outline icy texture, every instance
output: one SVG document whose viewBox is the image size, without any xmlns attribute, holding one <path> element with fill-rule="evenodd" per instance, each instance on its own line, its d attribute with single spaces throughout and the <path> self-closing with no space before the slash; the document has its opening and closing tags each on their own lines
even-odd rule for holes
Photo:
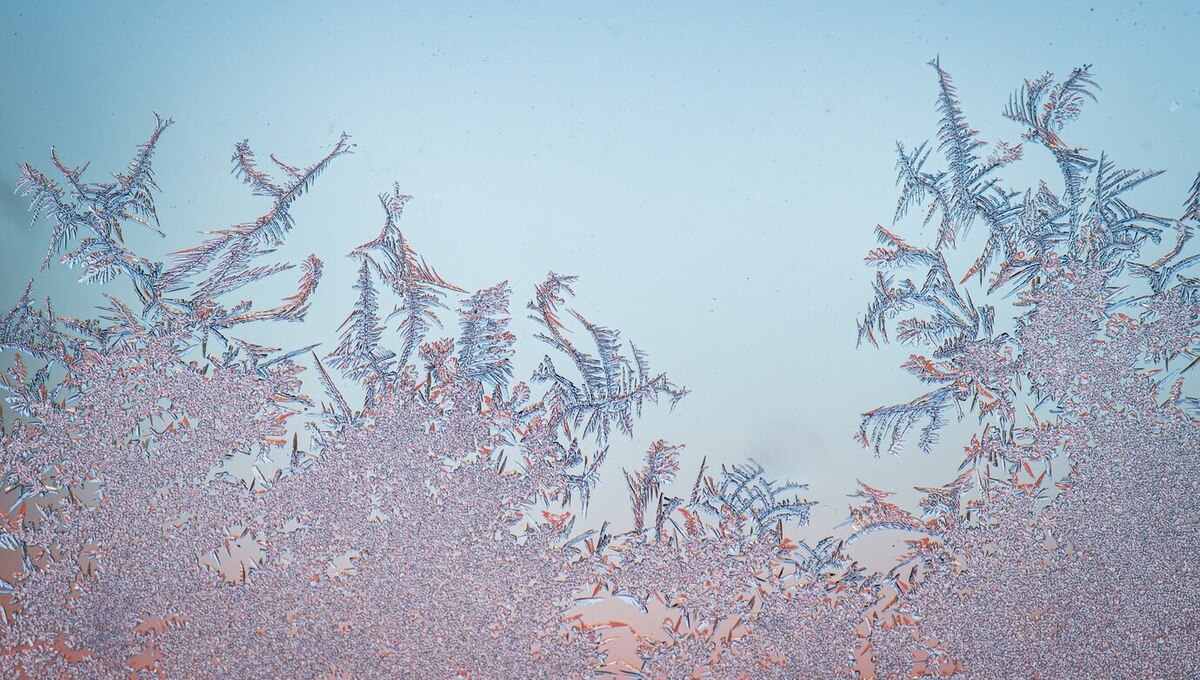
<svg viewBox="0 0 1200 680">
<path fill-rule="evenodd" d="M 937 64 L 938 141 L 899 149 L 897 222 L 918 211 L 933 235 L 884 226 L 866 261 L 880 270 L 858 339 L 919 346 L 903 367 L 933 388 L 909 402 L 865 412 L 858 438 L 875 452 L 933 448 L 948 417 L 974 412 L 980 421 L 957 479 L 923 488 L 919 512 L 892 503 L 889 492 L 861 482 L 842 534 L 810 545 L 789 536 L 810 517 L 803 485 L 773 479 L 755 462 L 702 469 L 687 493 L 674 497 L 683 445 L 654 440 L 640 469 L 624 471 L 634 528 L 623 534 L 575 529 L 604 470 L 609 437 L 632 432 L 643 407 L 687 394 L 618 333 L 566 307 L 576 279 L 551 272 L 527 306 L 551 349 L 528 383 L 514 382 L 507 282 L 469 294 L 439 276 L 412 247 L 400 225 L 407 197 L 397 188 L 380 196 L 384 223 L 377 237 L 349 253 L 359 265 L 355 301 L 330 350 L 261 347 L 236 337 L 245 322 L 302 322 L 321 275 L 320 259 L 303 260 L 296 293 L 264 310 L 229 296 L 294 265 L 264 262 L 293 226 L 289 208 L 351 144 L 345 135 L 314 165 L 261 167 L 246 141 L 235 147 L 235 172 L 270 207 L 261 217 L 217 232 L 163 264 L 138 256 L 126 243 L 126 231 L 158 228 L 151 160 L 169 121 L 161 119 L 124 174 L 97 185 L 52 155 L 60 180 L 23 165 L 19 188 L 52 231 L 48 257 L 80 270 L 82 283 L 125 286 L 94 319 L 64 319 L 26 292 L 0 321 L 0 343 L 11 363 L 2 380 L 17 418 L 4 436 L 0 548 L 0 673 L 6 677 L 264 677 L 767 677 L 1193 677 L 1200 673 L 1200 597 L 1197 593 L 1197 399 L 1187 389 L 1200 349 L 1200 281 L 1186 275 L 1200 260 L 1188 247 L 1200 220 L 1200 178 L 1177 219 L 1134 209 L 1130 191 L 1157 173 L 1122 169 L 1062 139 L 1095 89 L 1089 69 L 1027 81 L 1004 110 L 1030 144 L 1051 154 L 1062 176 L 1021 192 L 1005 186 L 999 172 L 1022 157 L 1024 145 L 996 144 L 989 153 L 965 118 L 949 75 Z M 849 546 L 877 532 L 906 532 L 908 550 L 887 573 L 870 573 L 850 559 Z M 442 337 L 452 294 L 458 294 L 458 338 Z M 321 386 L 320 407 L 301 391 L 304 370 Z M 980 229 L 984 251 L 976 257 L 956 250 Z M 341 389 L 360 384 L 364 403 L 352 404 Z M 1175 238 L 1155 260 L 1150 252 L 1165 234 Z"/>
</svg>

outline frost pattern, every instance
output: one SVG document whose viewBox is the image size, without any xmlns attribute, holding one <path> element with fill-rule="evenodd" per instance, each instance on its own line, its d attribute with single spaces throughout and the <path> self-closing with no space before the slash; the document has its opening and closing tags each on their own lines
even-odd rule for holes
<svg viewBox="0 0 1200 680">
<path fill-rule="evenodd" d="M 679 480 L 684 445 L 653 439 L 640 469 L 624 470 L 632 530 L 576 528 L 603 475 L 613 432 L 631 437 L 643 407 L 687 394 L 620 333 L 566 307 L 577 279 L 551 271 L 526 305 L 551 351 L 527 382 L 515 381 L 507 281 L 468 295 L 429 267 L 400 227 L 407 196 L 396 186 L 379 196 L 385 217 L 377 237 L 348 253 L 358 263 L 357 296 L 332 348 L 259 346 L 236 337 L 245 322 L 303 322 L 323 267 L 314 254 L 302 261 L 296 293 L 266 310 L 228 296 L 296 265 L 264 262 L 292 229 L 291 205 L 352 145 L 344 134 L 317 162 L 303 168 L 272 157 L 267 172 L 245 141 L 235 146 L 234 172 L 270 208 L 158 263 L 133 253 L 123 231 L 131 225 L 160 233 L 151 162 L 170 121 L 158 117 L 152 134 L 114 182 L 90 183 L 51 152 L 60 181 L 24 164 L 17 189 L 30 199 L 34 221 L 52 225 L 48 257 L 82 271 L 80 282 L 108 286 L 107 307 L 93 319 L 66 319 L 32 298 L 32 282 L 0 322 L 0 344 L 11 364 L 0 378 L 15 418 L 4 433 L 0 547 L 0 671 L 7 677 L 260 677 L 289 672 L 306 677 L 628 677 L 632 678 L 1189 677 L 1200 674 L 1196 571 L 1198 399 L 1186 387 L 1200 356 L 1200 289 L 1191 237 L 1200 224 L 1200 177 L 1176 219 L 1133 208 L 1129 192 L 1158 173 L 1125 169 L 1062 138 L 1098 89 L 1088 68 L 1024 82 L 1005 109 L 1024 143 L 986 145 L 970 126 L 949 75 L 936 60 L 937 142 L 897 146 L 899 199 L 892 226 L 877 226 L 880 245 L 866 256 L 878 272 L 857 340 L 919 347 L 901 367 L 931 387 L 910 401 L 866 411 L 857 439 L 876 453 L 934 449 L 950 416 L 980 420 L 956 479 L 922 488 L 919 508 L 905 509 L 887 491 L 861 481 L 844 527 L 814 545 L 794 538 L 812 508 L 802 484 L 776 479 L 754 461 L 711 469 L 705 459 L 695 480 Z M 1027 144 L 1050 153 L 1062 176 L 1023 190 L 1009 188 L 999 173 L 1021 159 Z M 908 547 L 887 572 L 870 572 L 852 558 L 860 538 L 896 531 Z M 933 233 L 901 227 L 911 212 Z M 450 338 L 442 317 L 458 313 L 458 333 Z M 1175 240 L 1156 260 L 1150 252 L 1169 233 Z M 341 391 L 349 382 L 361 387 L 361 404 Z M 306 370 L 324 394 L 304 394 Z"/>
</svg>

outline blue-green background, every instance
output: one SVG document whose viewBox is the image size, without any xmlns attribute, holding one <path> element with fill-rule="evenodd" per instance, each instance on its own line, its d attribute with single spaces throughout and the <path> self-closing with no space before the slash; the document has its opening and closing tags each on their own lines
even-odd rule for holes
<svg viewBox="0 0 1200 680">
<path fill-rule="evenodd" d="M 1191 3 L 550 3 L 0 3 L 0 186 L 13 186 L 21 160 L 47 169 L 51 144 L 69 164 L 93 161 L 90 179 L 121 168 L 153 125 L 152 110 L 175 118 L 156 159 L 165 242 L 147 232 L 136 236 L 149 253 L 165 253 L 196 241 L 198 232 L 250 219 L 266 208 L 229 174 L 233 144 L 246 137 L 259 152 L 304 165 L 322 155 L 343 129 L 353 135 L 357 153 L 336 162 L 295 209 L 297 225 L 281 258 L 316 253 L 328 266 L 307 324 L 259 329 L 258 340 L 291 347 L 321 340 L 330 349 L 351 302 L 354 267 L 344 254 L 376 233 L 382 214 L 375 196 L 395 182 L 415 196 L 403 223 L 413 246 L 447 279 L 471 291 L 507 278 L 515 289 L 515 318 L 547 270 L 580 275 L 578 307 L 593 320 L 620 328 L 692 394 L 670 416 L 661 408 L 639 424 L 636 439 L 615 445 L 599 505 L 622 513 L 625 495 L 618 468 L 637 466 L 639 451 L 658 436 L 686 443 L 685 478 L 705 455 L 717 463 L 756 457 L 777 474 L 813 484 L 818 534 L 842 518 L 855 478 L 896 489 L 948 480 L 961 457 L 961 436 L 948 436 L 934 455 L 876 460 L 851 440 L 861 411 L 915 396 L 921 387 L 896 368 L 906 349 L 855 349 L 855 319 L 869 298 L 870 271 L 861 262 L 878 222 L 888 223 L 895 206 L 893 143 L 920 143 L 936 130 L 934 72 L 924 64 L 937 54 L 955 78 L 967 114 L 984 139 L 1018 141 L 1020 130 L 999 113 L 1023 78 L 1091 63 L 1104 91 L 1069 132 L 1069 142 L 1109 154 L 1121 165 L 1169 171 L 1135 196 L 1149 210 L 1174 216 L 1200 164 L 1200 23 Z M 11 302 L 29 278 L 66 313 L 85 314 L 101 299 L 58 266 L 39 273 L 48 225 L 28 231 L 25 200 L 0 190 L 0 297 Z M 544 352 L 521 320 L 518 374 L 526 377 Z M 1057 177 L 1050 161 L 1031 146 L 1018 178 Z M 265 307 L 293 281 L 287 273 L 261 300 Z"/>
</svg>

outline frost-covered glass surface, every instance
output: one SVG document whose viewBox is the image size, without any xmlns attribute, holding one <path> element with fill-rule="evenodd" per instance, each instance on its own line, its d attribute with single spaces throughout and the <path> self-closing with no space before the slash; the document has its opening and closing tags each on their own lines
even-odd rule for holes
<svg viewBox="0 0 1200 680">
<path fill-rule="evenodd" d="M 1200 174 L 1168 201 L 1145 192 L 1170 175 L 1126 166 L 1080 126 L 1099 112 L 1102 69 L 1086 65 L 1006 83 L 973 83 L 983 102 L 959 95 L 949 57 L 891 67 L 922 84 L 903 94 L 923 106 L 926 130 L 901 129 L 877 101 L 872 124 L 894 138 L 895 185 L 846 176 L 844 196 L 885 196 L 881 213 L 803 238 L 819 252 L 796 252 L 792 264 L 832 258 L 851 232 L 876 236 L 853 290 L 832 276 L 769 310 L 739 296 L 738 281 L 765 273 L 737 261 L 737 241 L 753 242 L 753 210 L 719 234 L 678 232 L 674 246 L 654 251 L 661 234 L 637 235 L 593 277 L 527 271 L 529 254 L 506 261 L 505 241 L 527 239 L 550 260 L 605 252 L 617 232 L 546 232 L 541 226 L 448 226 L 412 214 L 407 184 L 370 169 L 371 187 L 335 180 L 372 142 L 329 130 L 277 156 L 250 140 L 234 142 L 229 162 L 247 200 L 166 184 L 164 174 L 211 149 L 167 149 L 190 110 L 142 116 L 146 129 L 125 164 L 91 167 L 65 145 L 22 160 L 13 179 L 44 261 L 5 257 L 6 268 L 36 279 L 9 292 L 12 307 L 0 317 L 4 399 L 0 509 L 0 675 L 7 677 L 818 678 L 1190 678 L 1200 674 L 1200 597 L 1197 593 L 1200 308 Z M 746 346 L 687 375 L 658 344 L 652 361 L 636 333 L 618 331 L 622 309 L 694 306 L 708 279 L 728 295 L 701 302 L 744 312 Z M 847 398 L 856 404 L 838 445 L 795 439 L 793 461 L 757 414 L 797 410 L 842 426 L 833 410 Z M 683 266 L 697 282 L 604 304 L 607 274 Z M 834 337 L 845 353 L 815 358 L 806 338 L 776 336 L 757 315 L 810 315 L 791 329 Z M 824 322 L 819 303 L 854 298 L 858 329 Z M 688 437 L 709 427 L 762 452 L 751 458 Z M 851 379 L 876 348 L 901 369 L 866 382 Z M 680 338 L 682 357 L 733 336 L 725 327 Z M 644 330 L 706 322 L 677 311 L 653 312 Z M 802 383 L 781 394 L 756 383 L 765 365 Z M 696 398 L 718 406 L 682 429 L 669 423 Z M 329 187 L 345 192 L 331 212 L 304 212 Z M 679 265 L 690 238 L 721 257 Z M 46 294 L 38 280 L 66 272 L 78 282 Z M 245 213 L 216 227 L 205 201 Z M 842 467 L 858 484 L 835 485 L 820 466 Z M 479 281 L 480 273 L 512 264 L 510 279 Z M 22 31 L 49 32 L 49 23 L 17 17 Z M 738 389 L 702 390 L 735 375 Z M 436 259 L 425 246 L 453 234 Z M 336 113 L 336 98 L 308 102 Z M 1083 41 L 1069 52 L 1094 57 Z"/>
</svg>

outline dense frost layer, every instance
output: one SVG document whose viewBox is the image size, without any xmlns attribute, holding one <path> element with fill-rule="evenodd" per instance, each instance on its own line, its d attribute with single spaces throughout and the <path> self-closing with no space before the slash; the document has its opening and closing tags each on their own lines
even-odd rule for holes
<svg viewBox="0 0 1200 680">
<path fill-rule="evenodd" d="M 507 282 L 470 294 L 442 278 L 414 250 L 400 226 L 407 197 L 397 188 L 380 196 L 384 223 L 376 237 L 349 253 L 359 265 L 355 304 L 324 356 L 311 347 L 264 347 L 238 339 L 244 323 L 303 321 L 323 268 L 314 255 L 300 263 L 297 291 L 272 307 L 245 302 L 252 285 L 296 266 L 269 260 L 292 226 L 290 207 L 351 144 L 345 135 L 311 167 L 259 161 L 244 141 L 232 158 L 238 177 L 271 204 L 266 212 L 157 263 L 133 252 L 134 230 L 157 230 L 151 157 L 170 121 L 161 119 L 124 174 L 95 185 L 53 155 L 58 179 L 23 165 L 19 188 L 52 231 L 48 256 L 80 271 L 82 283 L 126 286 L 95 319 L 64 319 L 26 292 L 0 321 L 0 343 L 11 366 L 2 377 L 15 418 L 3 437 L 0 554 L 0 674 L 10 677 L 160 675 L 176 677 L 774 677 L 1193 677 L 1200 673 L 1197 570 L 1199 424 L 1192 372 L 1200 353 L 1200 281 L 1186 275 L 1200 260 L 1189 239 L 1200 224 L 1200 179 L 1177 217 L 1158 217 L 1130 205 L 1130 191 L 1157 173 L 1121 169 L 1105 156 L 1091 157 L 1062 138 L 1095 89 L 1088 69 L 1026 81 L 1004 109 L 1026 142 L 986 147 L 964 118 L 950 76 L 935 62 L 940 123 L 934 143 L 897 147 L 900 195 L 894 223 L 916 214 L 916 226 L 877 227 L 881 245 L 866 257 L 879 271 L 858 339 L 914 346 L 903 368 L 931 386 L 928 393 L 865 413 L 858 439 L 876 452 L 898 453 L 908 441 L 929 452 L 948 418 L 975 414 L 980 423 L 957 478 L 923 487 L 919 512 L 892 503 L 888 491 L 861 482 L 842 537 L 808 544 L 789 538 L 810 516 L 803 485 L 774 480 L 756 462 L 702 469 L 686 496 L 671 496 L 684 446 L 654 440 L 640 469 L 624 471 L 634 529 L 622 534 L 575 528 L 602 474 L 610 436 L 631 435 L 643 407 L 687 395 L 619 333 L 568 307 L 576 279 L 553 272 L 529 294 L 528 310 L 550 352 L 527 382 L 514 381 Z M 908 549 L 888 572 L 869 572 L 848 557 L 851 544 L 878 532 L 903 532 Z M 1062 176 L 1023 191 L 1005 185 L 999 172 L 1021 159 L 1027 145 L 1052 156 Z M 984 251 L 976 256 L 955 249 L 984 229 Z M 315 399 L 301 392 L 305 370 L 324 391 Z M 353 382 L 364 403 L 352 403 L 341 390 Z"/>
</svg>

